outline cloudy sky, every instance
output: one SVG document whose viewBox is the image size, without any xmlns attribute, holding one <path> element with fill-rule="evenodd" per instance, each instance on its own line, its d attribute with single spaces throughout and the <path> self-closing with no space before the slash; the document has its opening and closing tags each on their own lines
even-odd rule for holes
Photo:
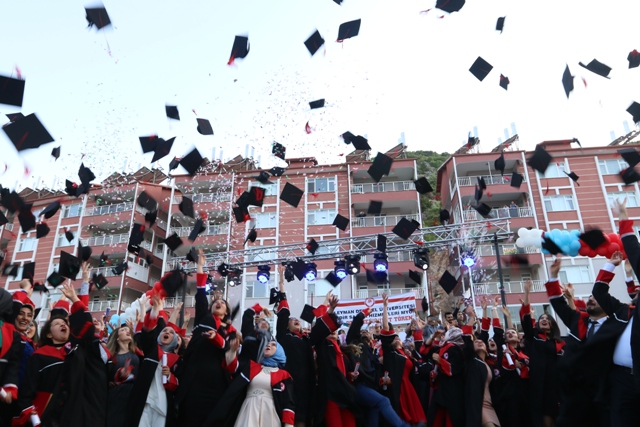
<svg viewBox="0 0 640 427">
<path fill-rule="evenodd" d="M 347 131 L 368 136 L 374 152 L 391 149 L 404 131 L 409 150 L 455 151 L 476 126 L 483 150 L 491 150 L 514 122 L 524 150 L 544 140 L 576 137 L 586 146 L 609 144 L 611 130 L 619 137 L 625 133 L 623 122 L 635 127 L 626 110 L 632 101 L 640 101 L 640 68 L 628 70 L 627 54 L 640 46 L 636 28 L 640 2 L 576 0 L 550 1 L 469 0 L 460 12 L 449 15 L 433 8 L 434 0 L 344 0 L 341 6 L 330 0 L 111 0 L 104 3 L 114 25 L 101 31 L 87 28 L 84 7 L 97 5 L 73 0 L 54 2 L 44 0 L 0 1 L 0 75 L 16 75 L 16 66 L 27 81 L 23 109 L 0 105 L 0 113 L 36 113 L 57 142 L 18 154 L 4 133 L 0 133 L 1 162 L 0 184 L 13 187 L 18 182 L 27 186 L 38 176 L 49 186 L 55 177 L 74 179 L 81 160 L 101 177 L 126 166 L 150 165 L 152 154 L 142 154 L 137 137 L 156 133 L 163 138 L 177 137 L 171 154 L 157 164 L 166 170 L 172 156 L 181 156 L 196 146 L 205 157 L 233 157 L 251 147 L 264 168 L 279 164 L 269 151 L 274 140 L 286 145 L 288 157 L 313 154 L 322 162 L 337 162 L 350 150 L 338 136 Z M 249 35 L 250 54 L 229 67 L 227 63 L 235 35 Z M 336 42 L 339 24 L 362 18 L 361 34 L 340 44 Z M 482 83 L 467 70 L 479 55 L 495 67 Z M 577 65 L 597 59 L 613 68 L 609 79 L 602 78 Z M 303 43 L 317 28 L 327 42 L 312 58 Z M 560 80 L 567 63 L 575 77 L 575 90 L 567 100 Z M 215 136 L 201 136 L 196 130 L 196 118 L 210 119 Z M 179 105 L 181 121 L 168 121 L 164 113 L 165 104 Z M 326 108 L 311 111 L 307 102 L 325 97 Z M 62 157 L 56 162 L 50 157 L 51 147 L 62 145 Z M 507 92 L 499 87 L 500 73 L 512 81 Z M 503 33 L 494 30 L 499 16 L 507 16 Z M 304 132 L 307 121 L 313 133 Z"/>
</svg>

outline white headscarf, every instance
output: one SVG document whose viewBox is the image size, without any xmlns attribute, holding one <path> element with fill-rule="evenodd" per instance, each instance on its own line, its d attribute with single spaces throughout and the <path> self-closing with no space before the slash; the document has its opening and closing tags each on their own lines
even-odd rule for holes
<svg viewBox="0 0 640 427">
<path fill-rule="evenodd" d="M 461 329 L 456 327 L 451 327 L 446 333 L 444 337 L 443 343 L 452 343 L 458 345 L 463 345 L 464 341 L 462 337 L 463 333 Z"/>
</svg>

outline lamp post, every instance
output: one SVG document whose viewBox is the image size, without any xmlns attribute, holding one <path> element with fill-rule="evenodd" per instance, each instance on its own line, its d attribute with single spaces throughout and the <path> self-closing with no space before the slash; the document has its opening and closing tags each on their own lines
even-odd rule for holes
<svg viewBox="0 0 640 427">
<path fill-rule="evenodd" d="M 504 288 L 503 277 L 499 248 L 497 236 L 497 233 L 494 232 L 494 236 L 493 239 L 496 256 L 497 265 L 499 277 L 500 286 L 499 286 L 502 304 L 502 305 L 506 306 L 506 296 Z M 505 314 L 504 317 L 505 325 L 507 325 L 507 319 Z"/>
</svg>

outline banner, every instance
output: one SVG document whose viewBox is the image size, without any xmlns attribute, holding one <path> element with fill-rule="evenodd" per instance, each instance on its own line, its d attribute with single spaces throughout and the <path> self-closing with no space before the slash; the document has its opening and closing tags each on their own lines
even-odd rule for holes
<svg viewBox="0 0 640 427">
<path fill-rule="evenodd" d="M 365 324 L 373 322 L 382 322 L 383 305 L 381 296 L 364 299 L 348 300 L 340 300 L 334 312 L 343 322 L 350 322 L 359 312 L 368 307 L 372 308 L 371 314 L 365 318 Z M 390 295 L 388 299 L 388 319 L 393 325 L 408 324 L 415 317 L 416 303 L 416 298 L 415 293 L 407 293 L 396 295 Z"/>
</svg>

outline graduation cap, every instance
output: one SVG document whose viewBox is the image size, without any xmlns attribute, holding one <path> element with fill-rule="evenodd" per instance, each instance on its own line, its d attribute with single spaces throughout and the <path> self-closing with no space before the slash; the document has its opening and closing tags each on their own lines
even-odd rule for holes
<svg viewBox="0 0 640 427">
<path fill-rule="evenodd" d="M 412 280 L 416 283 L 420 285 L 422 284 L 422 274 L 419 272 L 413 270 L 409 270 L 409 275 Z M 422 310 L 425 311 L 427 310 Z"/>
<path fill-rule="evenodd" d="M 556 255 L 562 252 L 561 250 L 555 242 L 545 235 L 543 238 L 543 241 L 541 245 L 542 248 L 547 250 L 550 254 L 555 255 Z"/>
<path fill-rule="evenodd" d="M 82 184 L 88 189 L 90 185 L 90 182 L 94 180 L 96 177 L 94 173 L 92 172 L 90 168 L 87 167 L 86 168 L 82 162 L 81 165 L 79 169 L 78 175 Z"/>
<path fill-rule="evenodd" d="M 453 291 L 457 284 L 457 279 L 447 270 L 445 270 L 439 280 L 439 283 L 446 293 L 449 294 Z"/>
<path fill-rule="evenodd" d="M 49 219 L 55 215 L 58 211 L 60 209 L 61 205 L 59 201 L 54 201 L 46 206 L 39 214 L 39 216 L 43 216 L 43 214 L 46 219 Z"/>
<path fill-rule="evenodd" d="M 618 150 L 618 154 L 620 154 L 622 158 L 626 161 L 629 166 L 629 167 L 633 167 L 639 163 L 640 163 L 640 154 L 636 149 L 632 148 L 625 148 L 627 149 Z"/>
<path fill-rule="evenodd" d="M 10 192 L 6 189 L 3 189 L 0 196 L 0 204 L 6 208 L 10 213 L 14 213 L 21 210 L 24 206 L 24 202 L 20 196 L 14 191 Z"/>
<path fill-rule="evenodd" d="M 383 175 L 389 175 L 392 166 L 393 160 L 392 158 L 379 152 L 372 164 L 368 169 L 368 173 L 377 183 L 381 180 Z"/>
<path fill-rule="evenodd" d="M 318 51 L 325 41 L 320 34 L 318 30 L 316 30 L 304 43 L 308 50 L 312 56 Z"/>
<path fill-rule="evenodd" d="M 486 219 L 488 217 L 492 209 L 492 208 L 484 203 L 481 203 L 481 204 L 473 206 L 471 207 L 475 210 L 482 216 Z"/>
<path fill-rule="evenodd" d="M 631 185 L 636 182 L 640 180 L 640 175 L 634 168 L 630 167 L 620 172 L 620 174 L 626 186 L 627 185 Z"/>
<path fill-rule="evenodd" d="M 41 238 L 47 236 L 50 231 L 50 227 L 45 223 L 41 223 L 36 226 L 36 238 Z"/>
<path fill-rule="evenodd" d="M 129 240 L 129 245 L 139 245 L 143 240 L 144 236 L 144 232 L 145 230 L 143 225 L 138 223 L 135 223 L 132 228 Z"/>
<path fill-rule="evenodd" d="M 22 229 L 22 233 L 25 233 L 30 230 L 36 227 L 36 219 L 31 210 L 31 204 L 27 204 L 22 207 L 18 214 L 18 219 Z"/>
<path fill-rule="evenodd" d="M 318 100 L 317 100 L 309 102 L 310 108 L 311 109 L 316 109 L 324 107 L 325 103 L 325 99 L 320 99 Z"/>
<path fill-rule="evenodd" d="M 277 157 L 283 160 L 285 160 L 286 147 L 285 148 L 282 144 L 275 142 L 273 144 L 272 150 L 272 154 Z"/>
<path fill-rule="evenodd" d="M 69 196 L 74 197 L 78 197 L 82 194 L 83 190 L 82 186 L 79 186 L 75 183 L 67 179 L 65 182 L 65 191 Z"/>
<path fill-rule="evenodd" d="M 197 262 L 197 261 L 199 257 L 198 251 L 195 246 L 191 246 L 190 250 L 189 251 L 186 256 L 186 259 L 191 262 Z"/>
<path fill-rule="evenodd" d="M 575 172 L 571 172 L 567 173 L 568 172 L 564 171 L 565 174 L 575 182 L 578 186 L 581 185 L 577 182 L 579 178 L 579 177 Z"/>
<path fill-rule="evenodd" d="M 507 17 L 499 17 L 497 20 L 496 27 L 496 31 L 500 31 L 502 33 L 504 26 L 505 18 Z"/>
<path fill-rule="evenodd" d="M 21 280 L 28 279 L 32 284 L 34 279 L 35 273 L 35 262 L 24 263 L 23 268 Z"/>
<path fill-rule="evenodd" d="M 458 12 L 464 5 L 466 0 L 438 0 L 435 7 L 449 13 Z"/>
<path fill-rule="evenodd" d="M 16 277 L 18 274 L 19 266 L 14 264 L 9 264 L 4 266 L 3 271 L 3 275 L 5 276 L 9 276 Z"/>
<path fill-rule="evenodd" d="M 247 241 L 251 241 L 253 244 L 257 238 L 257 232 L 255 228 L 255 227 L 251 229 L 245 239 L 244 243 L 245 243 L 246 245 Z"/>
<path fill-rule="evenodd" d="M 333 225 L 339 228 L 340 230 L 345 231 L 349 224 L 349 219 L 339 214 L 337 214 L 332 224 Z"/>
<path fill-rule="evenodd" d="M 17 79 L 10 77 L 0 76 L 0 104 L 11 105 L 21 107 L 23 102 L 25 86 L 25 80 Z M 12 122 L 15 121 L 7 115 Z"/>
<path fill-rule="evenodd" d="M 517 172 L 513 172 L 513 173 L 510 180 L 510 187 L 514 187 L 519 189 L 523 182 L 524 176 Z"/>
<path fill-rule="evenodd" d="M 630 114 L 631 114 L 633 118 L 633 122 L 636 123 L 640 122 L 640 104 L 634 101 L 627 109 L 626 111 Z"/>
<path fill-rule="evenodd" d="M 154 150 L 154 155 L 151 162 L 155 162 L 163 158 L 169 154 L 172 148 L 172 146 L 175 140 L 175 137 L 173 137 L 166 141 L 159 137 L 154 147 L 153 152 Z"/>
<path fill-rule="evenodd" d="M 286 299 L 286 295 L 284 293 L 279 291 L 275 288 L 270 288 L 269 304 L 272 305 L 272 304 L 276 304 L 285 299 Z"/>
<path fill-rule="evenodd" d="M 446 210 L 445 209 L 441 209 L 439 215 L 440 224 L 445 225 L 445 221 L 449 221 L 450 217 L 450 213 Z"/>
<path fill-rule="evenodd" d="M 108 281 L 104 276 L 103 274 L 96 274 L 94 273 L 92 280 L 93 284 L 95 285 L 97 289 L 101 289 L 108 285 Z"/>
<path fill-rule="evenodd" d="M 164 241 L 165 245 L 170 249 L 175 252 L 175 250 L 183 244 L 183 240 L 179 237 L 177 233 L 174 233 L 174 234 L 170 236 L 166 239 Z"/>
<path fill-rule="evenodd" d="M 251 196 L 249 192 L 245 191 L 244 191 L 236 201 L 235 203 L 239 206 L 242 207 L 248 207 L 250 203 L 249 204 Z"/>
<path fill-rule="evenodd" d="M 108 259 L 108 255 L 105 254 L 104 251 L 103 251 L 100 256 L 99 260 L 100 264 L 100 266 L 102 266 L 107 263 Z"/>
<path fill-rule="evenodd" d="M 290 263 L 293 272 L 296 277 L 300 282 L 304 279 L 306 267 L 306 263 L 302 260 L 300 259 L 296 259 L 296 261 Z"/>
<path fill-rule="evenodd" d="M 180 159 L 176 157 L 173 158 L 175 159 L 172 159 L 169 165 L 169 171 L 176 169 L 180 164 Z"/>
<path fill-rule="evenodd" d="M 5 215 L 0 210 L 0 226 L 7 224 L 9 222 Z M 2 261 L 0 258 L 0 262 Z"/>
<path fill-rule="evenodd" d="M 55 141 L 53 138 L 39 120 L 35 114 L 31 114 L 22 119 L 14 122 L 3 127 L 2 129 L 15 146 L 18 151 L 21 151 L 27 149 L 37 148 L 44 144 Z"/>
<path fill-rule="evenodd" d="M 611 68 L 595 59 L 593 59 L 590 63 L 586 65 L 579 61 L 580 66 L 594 73 L 606 78 L 609 78 L 608 75 L 611 70 Z"/>
<path fill-rule="evenodd" d="M 377 235 L 376 249 L 377 251 L 382 252 L 386 252 L 387 244 L 387 239 L 384 235 L 380 234 Z"/>
<path fill-rule="evenodd" d="M 232 65 L 237 58 L 244 58 L 248 55 L 250 48 L 249 40 L 247 36 L 235 36 L 234 42 L 232 48 L 229 61 L 228 60 L 228 65 Z"/>
<path fill-rule="evenodd" d="M 55 147 L 53 148 L 51 153 L 52 157 L 53 157 L 57 160 L 60 156 L 61 151 L 61 147 L 59 146 L 60 147 Z"/>
<path fill-rule="evenodd" d="M 580 234 L 579 238 L 592 249 L 596 249 L 607 241 L 601 229 L 595 228 L 592 229 L 584 232 Z"/>
<path fill-rule="evenodd" d="M 312 323 L 315 319 L 315 309 L 312 305 L 305 304 L 305 305 L 301 314 L 300 313 L 300 318 L 308 323 Z"/>
<path fill-rule="evenodd" d="M 307 245 L 306 244 L 306 249 L 313 255 L 315 255 L 316 252 L 319 247 L 319 245 L 315 239 L 311 238 Z"/>
<path fill-rule="evenodd" d="M 60 256 L 60 260 L 58 272 L 60 275 L 72 280 L 76 280 L 76 278 L 81 268 L 81 261 L 76 257 L 64 251 L 61 251 Z"/>
<path fill-rule="evenodd" d="M 232 310 L 229 316 L 229 320 L 232 321 L 235 319 L 240 310 L 240 303 L 237 303 Z M 231 332 L 230 331 L 229 336 L 231 340 L 232 334 L 236 333 L 236 337 L 237 335 L 237 333 L 235 332 Z"/>
<path fill-rule="evenodd" d="M 565 91 L 566 97 L 569 98 L 569 94 L 573 91 L 574 87 L 574 85 L 573 81 L 574 77 L 571 73 L 569 68 L 567 64 L 563 74 L 562 81 L 563 86 Z"/>
<path fill-rule="evenodd" d="M 72 242 L 73 241 L 75 237 L 73 233 L 73 232 L 68 229 L 66 229 L 65 232 L 65 236 L 68 242 Z"/>
<path fill-rule="evenodd" d="M 508 77 L 505 76 L 501 74 L 499 84 L 503 89 L 508 90 L 508 86 L 510 82 Z"/>
<path fill-rule="evenodd" d="M 259 182 L 266 185 L 269 184 L 274 184 L 273 182 L 269 181 L 270 176 L 267 172 L 263 171 L 261 171 L 257 177 L 252 177 L 255 179 Z"/>
<path fill-rule="evenodd" d="M 528 159 L 528 165 L 543 175 L 550 164 L 552 157 L 541 145 L 537 145 L 535 150 L 533 156 Z"/>
<path fill-rule="evenodd" d="M 377 201 L 371 200 L 368 207 L 367 214 L 371 214 L 376 215 L 381 213 L 383 202 L 381 201 Z"/>
<path fill-rule="evenodd" d="M 222 277 L 226 277 L 229 273 L 229 267 L 227 264 L 223 263 L 217 267 L 218 274 L 219 273 Z"/>
<path fill-rule="evenodd" d="M 361 23 L 361 19 L 357 19 L 352 21 L 346 22 L 340 25 L 337 40 L 340 42 L 344 40 L 358 35 Z"/>
<path fill-rule="evenodd" d="M 85 8 L 86 14 L 86 19 L 89 25 L 88 26 L 89 28 L 95 25 L 99 30 L 107 26 L 112 25 L 108 14 L 105 8 L 101 7 L 102 8 Z"/>
<path fill-rule="evenodd" d="M 180 164 L 186 169 L 191 176 L 195 175 L 196 171 L 203 165 L 204 159 L 200 154 L 196 147 L 190 153 L 185 156 L 180 160 Z"/>
<path fill-rule="evenodd" d="M 143 153 L 153 152 L 157 144 L 160 139 L 157 135 L 150 135 L 152 136 L 147 136 L 139 137 L 140 144 L 142 149 Z"/>
<path fill-rule="evenodd" d="M 301 199 L 304 194 L 304 191 L 300 189 L 288 182 L 287 182 L 280 195 L 280 199 L 289 204 L 295 208 L 297 208 Z"/>
<path fill-rule="evenodd" d="M 640 65 L 640 52 L 639 52 L 635 49 L 629 53 L 627 59 L 629 63 L 629 69 L 639 67 Z"/>
<path fill-rule="evenodd" d="M 205 135 L 212 135 L 215 133 L 214 132 L 210 123 L 209 120 L 205 119 L 197 118 L 197 124 L 198 122 L 197 130 L 200 134 Z"/>
<path fill-rule="evenodd" d="M 55 288 L 55 287 L 59 286 L 64 282 L 65 278 L 57 272 L 55 272 L 55 271 L 51 273 L 47 279 L 48 283 Z"/>
<path fill-rule="evenodd" d="M 285 168 L 279 167 L 274 167 L 270 169 L 269 172 L 272 176 L 279 177 L 283 175 L 286 170 Z"/>
<path fill-rule="evenodd" d="M 185 196 L 183 196 L 181 201 L 179 205 L 179 209 L 182 214 L 188 217 L 194 218 L 195 219 L 194 207 L 192 199 L 189 198 Z"/>
<path fill-rule="evenodd" d="M 232 210 L 237 223 L 241 223 L 251 219 L 248 211 L 246 206 L 240 206 L 236 207 L 233 207 Z"/>
<path fill-rule="evenodd" d="M 138 197 L 137 202 L 138 206 L 142 207 L 149 211 L 151 211 L 155 210 L 157 203 L 157 201 L 149 195 L 146 191 L 142 191 Z"/>
<path fill-rule="evenodd" d="M 369 283 L 382 284 L 387 282 L 388 276 L 387 272 L 381 271 L 376 271 L 365 269 L 366 276 L 368 284 Z"/>
<path fill-rule="evenodd" d="M 481 57 L 478 57 L 469 70 L 478 80 L 483 81 L 490 72 L 494 66 L 491 65 Z"/>
<path fill-rule="evenodd" d="M 177 106 L 165 105 L 166 116 L 171 119 L 178 120 L 179 122 L 180 118 L 178 108 Z"/>
<path fill-rule="evenodd" d="M 479 186 L 476 183 L 474 195 L 474 200 L 478 203 L 481 199 L 483 195 L 483 189 Z"/>
<path fill-rule="evenodd" d="M 424 194 L 431 192 L 433 192 L 433 189 L 426 177 L 422 177 L 415 181 L 414 182 L 417 193 Z"/>
<path fill-rule="evenodd" d="M 392 230 L 393 233 L 397 235 L 401 238 L 405 240 L 409 239 L 410 236 L 419 228 L 419 224 L 415 221 L 407 220 L 409 219 L 403 217 Z"/>
<path fill-rule="evenodd" d="M 487 188 L 486 182 L 485 181 L 483 177 L 478 177 L 477 182 L 478 187 L 483 190 L 486 190 Z"/>
<path fill-rule="evenodd" d="M 206 230 L 206 228 L 202 219 L 198 219 L 195 223 L 193 228 L 188 238 L 191 241 L 195 241 L 200 234 Z"/>
<path fill-rule="evenodd" d="M 78 257 L 83 261 L 88 261 L 90 258 L 92 254 L 92 248 L 89 246 L 82 246 L 82 242 L 79 242 L 78 251 Z"/>
<path fill-rule="evenodd" d="M 336 274 L 332 271 L 330 271 L 324 279 L 330 283 L 334 288 L 338 286 L 341 282 L 344 279 L 341 279 L 335 275 Z"/>
<path fill-rule="evenodd" d="M 120 275 L 128 268 L 128 264 L 126 261 L 115 266 L 112 270 L 113 274 L 116 275 Z"/>
<path fill-rule="evenodd" d="M 184 279 L 185 273 L 181 270 L 172 270 L 164 275 L 160 280 L 160 284 L 163 289 L 168 297 L 173 297 L 180 288 L 185 285 L 186 281 Z"/>
<path fill-rule="evenodd" d="M 49 292 L 46 286 L 38 282 L 37 282 L 33 284 L 33 291 L 38 292 L 45 292 L 49 293 Z M 34 316 L 35 318 L 35 315 Z"/>
<path fill-rule="evenodd" d="M 158 212 L 157 209 L 156 210 L 150 211 L 146 213 L 145 214 L 145 220 L 151 227 L 156 221 Z"/>
<path fill-rule="evenodd" d="M 371 150 L 371 148 L 368 142 L 367 138 L 359 135 L 358 136 L 354 136 L 351 142 L 356 150 Z"/>
<path fill-rule="evenodd" d="M 526 256 L 521 254 L 515 254 L 507 258 L 507 263 L 514 268 L 528 266 L 529 264 L 528 260 Z"/>
<path fill-rule="evenodd" d="M 353 143 L 352 142 L 354 138 L 355 140 L 355 135 L 348 131 L 344 133 L 340 136 L 342 137 L 345 144 Z"/>
</svg>

